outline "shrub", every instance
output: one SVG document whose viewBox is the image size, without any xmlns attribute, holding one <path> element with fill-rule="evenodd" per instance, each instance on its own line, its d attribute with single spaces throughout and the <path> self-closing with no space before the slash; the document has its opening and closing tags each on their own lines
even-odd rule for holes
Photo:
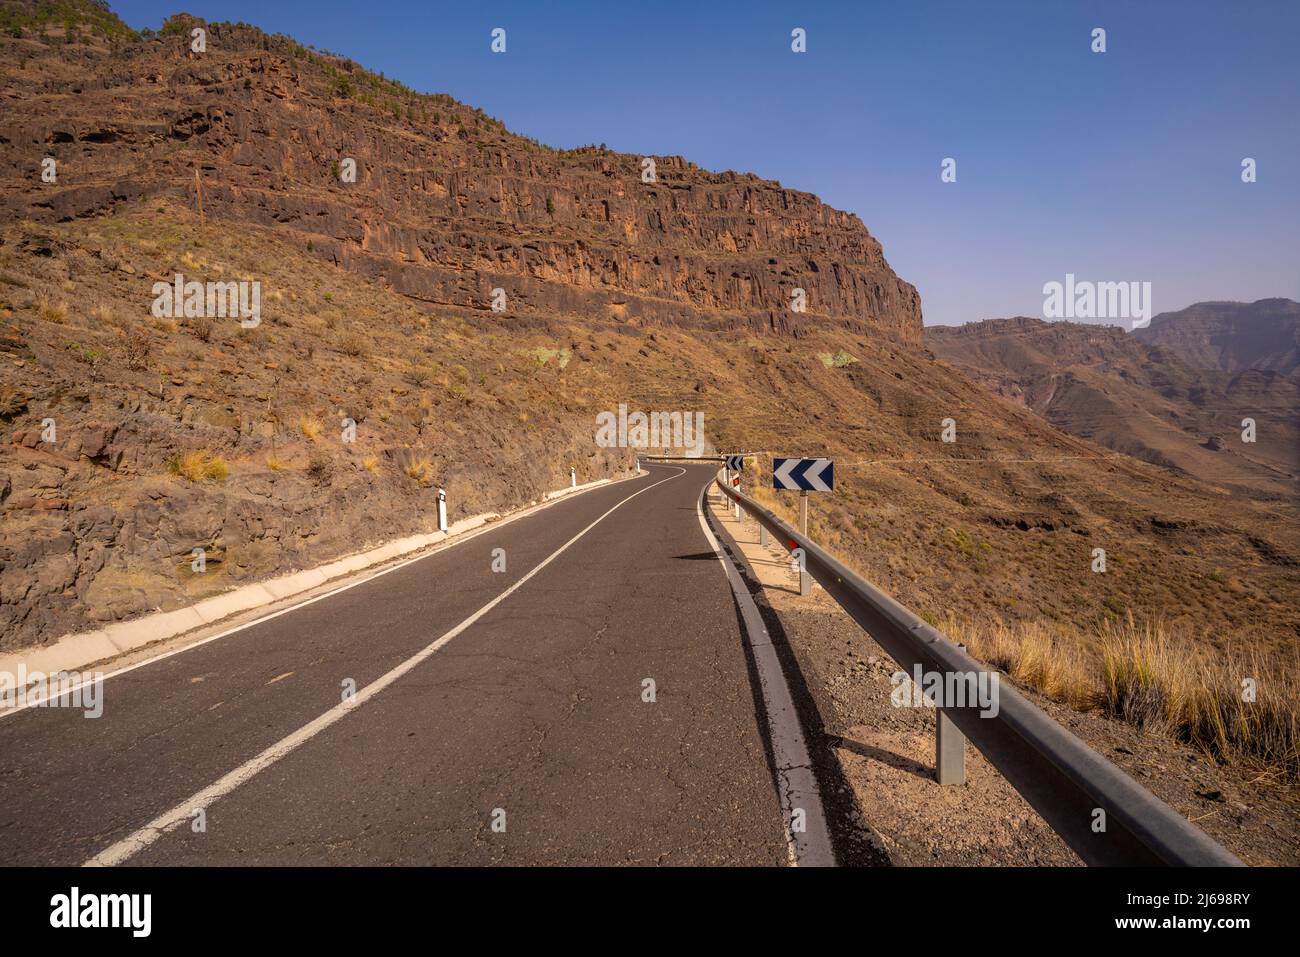
<svg viewBox="0 0 1300 957">
<path fill-rule="evenodd" d="M 307 468 L 307 474 L 317 485 L 325 485 L 331 481 L 333 473 L 333 466 L 330 460 L 321 454 L 315 454 L 310 458 Z"/>
<path fill-rule="evenodd" d="M 301 417 L 299 420 L 299 428 L 303 435 L 309 440 L 313 442 L 317 441 L 322 431 L 322 425 L 315 420 L 309 417 Z"/>
<path fill-rule="evenodd" d="M 205 316 L 199 316 L 189 321 L 187 324 L 191 332 L 201 341 L 209 343 L 216 324 L 212 318 Z"/>
<path fill-rule="evenodd" d="M 123 335 L 123 351 L 129 370 L 142 371 L 146 369 L 152 348 L 152 340 L 148 333 L 141 329 L 132 329 Z"/>
</svg>

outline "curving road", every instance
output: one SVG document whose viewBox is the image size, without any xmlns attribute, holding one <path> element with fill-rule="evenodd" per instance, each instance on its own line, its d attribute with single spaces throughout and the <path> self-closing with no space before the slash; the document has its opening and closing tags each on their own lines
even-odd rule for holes
<svg viewBox="0 0 1300 957">
<path fill-rule="evenodd" d="M 92 721 L 73 709 L 32 708 L 0 719 L 0 864 L 227 865 L 624 864 L 781 865 L 789 862 L 788 836 L 736 599 L 699 518 L 698 504 L 713 467 L 650 465 L 645 476 L 582 493 L 315 603 L 106 680 L 103 714 Z M 493 571 L 493 549 L 504 549 L 506 571 Z M 646 678 L 654 681 L 656 701 L 643 701 Z M 342 703 L 348 681 L 358 696 Z"/>
</svg>

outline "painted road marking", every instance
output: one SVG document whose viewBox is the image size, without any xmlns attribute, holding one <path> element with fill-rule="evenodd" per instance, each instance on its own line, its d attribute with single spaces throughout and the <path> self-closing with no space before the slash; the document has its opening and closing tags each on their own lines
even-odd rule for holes
<svg viewBox="0 0 1300 957">
<path fill-rule="evenodd" d="M 536 575 L 622 505 L 649 490 L 684 474 L 686 469 L 678 468 L 677 474 L 653 483 L 621 500 L 495 598 L 427 646 L 345 700 L 157 818 L 138 830 L 92 857 L 82 866 L 113 866 L 124 862 L 147 848 L 167 833 L 192 818 L 194 808 L 205 808 L 237 788 L 348 714 L 406 674 L 470 627 Z"/>
</svg>

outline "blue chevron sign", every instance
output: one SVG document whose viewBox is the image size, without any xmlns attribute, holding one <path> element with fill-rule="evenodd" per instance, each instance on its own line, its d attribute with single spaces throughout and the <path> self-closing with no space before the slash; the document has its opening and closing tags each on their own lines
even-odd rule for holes
<svg viewBox="0 0 1300 957">
<path fill-rule="evenodd" d="M 773 488 L 784 489 L 828 492 L 833 490 L 834 483 L 833 460 L 825 458 L 802 459 L 798 458 L 773 458 Z"/>
<path fill-rule="evenodd" d="M 744 455 L 730 455 L 725 457 L 725 466 L 733 471 L 743 471 L 744 465 Z"/>
</svg>

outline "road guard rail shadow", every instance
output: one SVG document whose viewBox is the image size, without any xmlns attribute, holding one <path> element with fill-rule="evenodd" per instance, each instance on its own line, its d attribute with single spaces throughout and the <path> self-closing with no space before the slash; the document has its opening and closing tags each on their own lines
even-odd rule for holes
<svg viewBox="0 0 1300 957">
<path fill-rule="evenodd" d="M 1244 866 L 1233 855 L 1015 691 L 999 676 L 997 714 L 982 715 L 979 700 L 940 708 L 940 761 L 959 753 L 963 743 L 957 731 L 970 740 L 1057 833 L 1089 865 L 1132 866 Z M 718 488 L 789 550 L 801 549 L 803 569 L 910 675 L 917 665 L 925 675 L 963 675 L 996 674 L 915 614 L 857 575 L 812 541 L 749 497 L 718 479 Z M 951 722 L 947 743 L 942 740 L 944 721 Z"/>
</svg>

